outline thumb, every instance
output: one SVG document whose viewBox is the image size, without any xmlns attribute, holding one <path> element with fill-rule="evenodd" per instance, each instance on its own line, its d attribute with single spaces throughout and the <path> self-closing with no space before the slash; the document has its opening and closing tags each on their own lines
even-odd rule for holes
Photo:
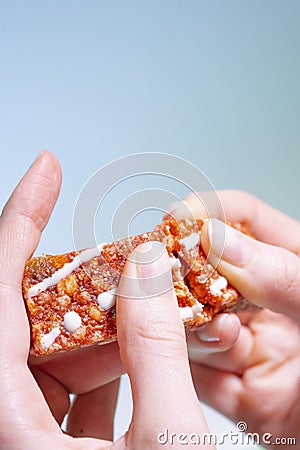
<svg viewBox="0 0 300 450">
<path fill-rule="evenodd" d="M 300 261 L 297 255 L 283 248 L 263 243 L 251 238 L 231 227 L 216 219 L 212 219 L 202 228 L 201 244 L 212 265 L 217 266 L 220 273 L 227 277 L 231 284 L 245 297 L 259 306 L 288 315 L 300 322 Z"/>
<path fill-rule="evenodd" d="M 130 429 L 136 429 L 138 433 L 147 432 L 156 433 L 156 438 L 163 427 L 176 432 L 180 426 L 183 432 L 198 430 L 202 423 L 201 431 L 206 427 L 192 382 L 188 360 L 184 329 L 180 318 L 175 294 L 173 288 L 170 260 L 166 251 L 160 242 L 149 242 L 141 245 L 134 250 L 128 259 L 119 285 L 117 307 L 117 321 L 118 339 L 122 361 L 130 377 L 133 397 L 133 425 Z"/>
</svg>

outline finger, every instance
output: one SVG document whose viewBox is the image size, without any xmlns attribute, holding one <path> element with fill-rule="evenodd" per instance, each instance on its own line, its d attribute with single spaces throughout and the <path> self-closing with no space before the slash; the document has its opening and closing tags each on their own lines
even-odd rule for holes
<svg viewBox="0 0 300 450">
<path fill-rule="evenodd" d="M 213 352 L 212 348 L 207 351 L 205 347 L 203 351 L 203 344 L 197 345 L 197 337 L 193 335 L 193 341 L 189 346 L 189 351 L 190 361 L 205 366 L 235 374 L 240 376 L 251 363 L 251 354 L 254 342 L 252 332 L 248 327 L 242 326 L 239 330 L 239 335 L 231 345 L 226 347 L 225 345 L 219 344 L 221 348 L 217 347 L 217 351 Z M 228 339 L 226 333 L 225 334 L 225 339 Z"/>
<path fill-rule="evenodd" d="M 241 378 L 234 374 L 224 371 L 193 363 L 191 366 L 191 370 L 194 382 L 195 389 L 200 400 L 221 412 L 223 414 L 233 420 L 237 418 L 239 407 L 240 396 L 242 389 L 242 383 Z"/>
<path fill-rule="evenodd" d="M 12 355 L 16 358 L 21 358 L 27 360 L 28 346 L 28 326 L 24 304 L 21 298 L 21 284 L 25 262 L 31 255 L 39 242 L 41 233 L 50 216 L 59 192 L 61 181 L 61 174 L 58 160 L 49 152 L 43 152 L 36 160 L 18 184 L 4 208 L 0 220 L 0 286 L 1 308 L 0 322 L 1 346 L 6 353 Z M 11 318 L 9 328 L 7 324 L 7 318 Z"/>
<path fill-rule="evenodd" d="M 125 266 L 124 272 L 118 289 L 117 312 L 117 321 L 118 339 L 122 360 L 131 380 L 134 409 L 133 417 L 134 429 L 139 429 L 141 440 L 148 433 L 160 432 L 162 427 L 182 426 L 183 432 L 191 428 L 204 430 L 206 427 L 193 386 L 188 362 L 184 328 L 180 319 L 176 298 L 173 289 L 169 258 L 162 245 L 158 241 L 140 245 L 131 255 Z"/>
<path fill-rule="evenodd" d="M 67 433 L 75 437 L 90 437 L 99 438 L 111 441 L 113 440 L 113 430 L 114 418 L 119 386 L 119 378 L 105 385 L 83 394 L 78 395 L 75 399 L 70 411 L 68 418 L 67 429 Z"/>
<path fill-rule="evenodd" d="M 6 282 L 11 279 L 11 274 L 10 269 L 14 269 L 14 280 L 15 284 L 21 281 L 24 267 L 24 261 L 29 258 L 34 251 L 40 239 L 41 233 L 48 221 L 57 199 L 61 184 L 61 171 L 59 163 L 55 156 L 48 151 L 44 151 L 37 158 L 16 187 L 4 208 L 2 212 L 0 222 L 1 244 L 1 252 L 0 257 L 2 281 Z M 9 278 L 2 278 L 9 272 Z"/>
<path fill-rule="evenodd" d="M 36 387 L 33 377 L 26 364 L 29 350 L 29 329 L 21 289 L 21 284 L 25 261 L 33 252 L 39 240 L 41 232 L 50 215 L 59 192 L 61 180 L 61 174 L 58 161 L 50 152 L 44 152 L 37 159 L 24 176 L 14 191 L 3 211 L 0 220 L 0 355 L 0 383 L 5 394 L 0 397 L 0 410 L 7 408 L 7 404 L 14 405 L 9 419 L 18 421 L 20 417 L 28 424 L 38 424 L 49 429 L 57 429 L 57 423 L 51 421 L 51 416 L 42 394 Z M 34 404 L 36 408 L 28 408 L 29 404 Z"/>
<path fill-rule="evenodd" d="M 198 218 L 203 218 L 214 217 L 224 221 L 224 217 L 232 223 L 237 222 L 246 224 L 255 237 L 259 240 L 274 245 L 278 245 L 296 253 L 300 253 L 300 226 L 299 222 L 265 203 L 251 194 L 241 191 L 226 190 L 217 192 L 191 193 L 182 202 L 172 205 L 169 209 L 169 213 L 177 218 L 188 215 L 192 215 Z M 219 201 L 224 209 L 220 208 Z"/>
<path fill-rule="evenodd" d="M 36 367 L 31 370 L 45 398 L 53 416 L 60 426 L 64 418 L 68 411 L 70 406 L 70 402 L 69 393 L 67 389 L 53 377 L 45 372 Z"/>
<path fill-rule="evenodd" d="M 256 310 L 250 311 L 247 310 L 236 313 L 239 319 L 241 324 L 244 325 L 248 325 L 251 320 L 252 320 L 253 316 L 255 316 L 256 315 L 258 311 Z"/>
<path fill-rule="evenodd" d="M 202 365 L 192 363 L 191 367 L 195 386 L 200 399 L 229 417 L 233 420 L 240 419 L 246 411 L 265 410 L 269 418 L 270 411 L 278 411 L 285 418 L 288 413 L 280 400 L 285 397 L 296 398 L 295 394 L 298 390 L 298 377 L 291 378 L 287 384 L 282 382 L 287 373 L 297 373 L 299 366 L 299 353 L 297 344 L 299 340 L 299 326 L 288 317 L 265 310 L 256 313 L 249 327 L 253 337 L 252 348 L 247 350 L 247 344 L 243 346 L 242 333 L 236 344 L 230 351 L 215 356 L 224 356 L 223 364 L 220 359 L 216 366 L 209 361 Z M 243 372 L 237 376 L 231 372 L 230 365 L 234 367 L 239 358 L 244 359 L 245 365 Z M 249 353 L 245 358 L 244 352 Z"/>
<path fill-rule="evenodd" d="M 79 394 L 93 390 L 118 378 L 124 373 L 124 368 L 121 361 L 117 342 L 104 345 L 95 345 L 79 349 L 75 351 L 63 353 L 59 353 L 51 357 L 47 356 L 41 361 L 42 357 L 36 357 L 30 359 L 31 366 L 36 366 L 56 379 L 67 388 L 69 392 Z"/>
<path fill-rule="evenodd" d="M 218 315 L 209 323 L 199 328 L 198 330 L 192 331 L 187 330 L 186 332 L 188 345 L 188 350 L 190 358 L 194 356 L 194 352 L 205 355 L 222 352 L 228 350 L 236 341 L 239 335 L 241 325 L 238 317 L 234 314 L 223 313 Z"/>
<path fill-rule="evenodd" d="M 197 346 L 194 341 L 190 352 L 190 358 L 191 362 L 200 364 L 204 366 L 235 374 L 239 376 L 244 376 L 245 371 L 250 368 L 256 368 L 263 365 L 262 361 L 273 361 L 275 366 L 284 358 L 292 358 L 294 349 L 290 342 L 297 342 L 299 335 L 299 328 L 296 323 L 286 316 L 267 310 L 258 310 L 252 317 L 247 326 L 242 326 L 238 338 L 231 348 L 223 352 L 215 353 L 202 352 Z"/>
<path fill-rule="evenodd" d="M 300 317 L 300 307 L 299 303 L 300 293 L 300 260 L 295 254 L 285 249 L 260 242 L 249 237 L 216 219 L 212 219 L 202 228 L 201 243 L 202 247 L 206 253 L 211 264 L 218 268 L 219 272 L 226 277 L 235 288 L 245 297 L 259 306 L 286 314 L 299 321 Z"/>
</svg>

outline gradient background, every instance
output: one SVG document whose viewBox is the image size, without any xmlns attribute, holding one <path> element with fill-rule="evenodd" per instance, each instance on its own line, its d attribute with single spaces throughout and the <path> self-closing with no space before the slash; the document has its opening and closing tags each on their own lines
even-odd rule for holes
<svg viewBox="0 0 300 450">
<path fill-rule="evenodd" d="M 98 168 L 116 158 L 132 153 L 150 151 L 171 153 L 185 158 L 197 165 L 209 178 L 216 188 L 237 188 L 249 191 L 300 220 L 300 211 L 298 206 L 300 149 L 300 2 L 296 0 L 208 1 L 69 1 L 0 1 L 0 146 L 2 166 L 0 200 L 1 206 L 32 160 L 42 148 L 50 148 L 62 162 L 64 181 L 60 199 L 37 252 L 57 252 L 72 249 L 72 216 L 76 199 L 84 183 Z M 117 435 L 126 428 L 130 413 L 130 400 L 127 382 L 125 378 L 117 418 Z M 227 427 L 228 423 L 208 411 L 211 429 Z M 141 224 L 150 225 L 146 216 Z"/>
</svg>

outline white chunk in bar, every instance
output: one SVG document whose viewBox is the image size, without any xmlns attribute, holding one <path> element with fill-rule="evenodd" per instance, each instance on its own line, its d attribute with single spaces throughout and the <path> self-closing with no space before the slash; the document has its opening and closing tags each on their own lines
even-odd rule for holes
<svg viewBox="0 0 300 450">
<path fill-rule="evenodd" d="M 195 232 L 194 232 L 182 239 L 182 244 L 185 248 L 188 251 L 194 248 L 199 245 L 200 238 L 200 234 Z"/>
<path fill-rule="evenodd" d="M 193 312 L 192 307 L 188 306 L 184 307 L 179 307 L 179 310 L 180 316 L 183 321 L 191 319 L 191 321 L 194 317 L 194 316 Z"/>
<path fill-rule="evenodd" d="M 172 269 L 177 270 L 175 269 L 180 269 L 181 267 L 181 263 L 178 257 L 177 259 L 175 256 L 171 256 L 170 258 Z"/>
<path fill-rule="evenodd" d="M 192 310 L 194 315 L 194 317 L 201 314 L 203 310 L 203 306 L 202 303 L 198 302 L 192 306 Z"/>
<path fill-rule="evenodd" d="M 77 313 L 74 311 L 70 311 L 64 314 L 63 324 L 67 331 L 68 331 L 71 333 L 76 331 L 81 325 L 81 318 L 78 313 Z"/>
<path fill-rule="evenodd" d="M 224 289 L 226 288 L 228 283 L 227 282 L 226 278 L 225 278 L 221 276 L 218 279 L 213 282 L 210 286 L 210 290 L 213 295 L 222 295 L 222 289 Z"/>
<path fill-rule="evenodd" d="M 194 319 L 201 314 L 203 310 L 203 306 L 202 303 L 198 302 L 191 307 L 190 306 L 180 307 L 179 308 L 180 316 L 183 321 L 188 320 L 192 320 Z"/>
<path fill-rule="evenodd" d="M 112 289 L 113 290 L 103 292 L 98 295 L 97 300 L 99 305 L 102 310 L 108 310 L 115 306 L 116 302 L 116 292 L 117 292 L 116 288 Z"/>
</svg>

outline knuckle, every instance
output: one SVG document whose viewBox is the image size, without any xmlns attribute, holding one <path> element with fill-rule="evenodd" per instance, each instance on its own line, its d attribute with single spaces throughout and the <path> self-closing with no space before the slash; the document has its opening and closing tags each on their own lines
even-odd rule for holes
<svg viewBox="0 0 300 450">
<path fill-rule="evenodd" d="M 55 203 L 57 192 L 57 184 L 55 180 L 56 173 L 46 174 L 40 173 L 36 173 L 34 178 L 29 185 L 25 186 L 22 190 L 21 183 L 16 189 L 12 196 L 3 208 L 2 217 L 6 214 L 11 222 L 21 224 L 24 226 L 29 225 L 29 226 L 33 225 L 40 231 L 42 231 L 48 219 L 49 209 L 52 209 Z"/>
<path fill-rule="evenodd" d="M 219 192 L 221 199 L 221 200 L 225 198 L 232 198 L 236 200 L 237 204 L 240 204 L 240 202 L 251 203 L 253 203 L 257 201 L 257 197 L 256 197 L 248 192 L 243 190 L 236 189 L 228 189 L 220 191 Z"/>
<path fill-rule="evenodd" d="M 291 258 L 291 254 L 287 250 L 283 250 L 280 258 L 276 258 L 275 269 L 275 273 L 274 288 L 276 292 L 282 294 L 287 295 L 292 295 L 296 290 L 299 295 L 300 277 L 300 266 L 298 258 L 295 255 L 295 258 Z"/>
<path fill-rule="evenodd" d="M 21 291 L 21 285 L 18 283 L 14 281 L 10 281 L 2 280 L 0 278 L 0 298 L 3 299 L 11 296 L 12 294 L 13 293 Z"/>
<path fill-rule="evenodd" d="M 12 215 L 11 222 L 15 224 L 16 227 L 18 227 L 20 237 L 24 238 L 27 234 L 29 229 L 32 229 L 32 226 L 40 232 L 42 231 L 46 224 L 47 216 L 45 212 L 45 208 L 39 206 L 45 202 L 44 198 L 36 196 L 37 197 L 28 198 L 23 201 L 18 203 L 14 205 L 14 208 L 10 211 Z"/>
<path fill-rule="evenodd" d="M 148 349 L 155 348 L 155 351 L 159 350 L 164 353 L 170 355 L 186 349 L 186 341 L 183 326 L 178 327 L 177 324 L 166 323 L 165 321 L 157 319 L 150 322 L 139 323 L 135 331 L 135 341 L 139 343 L 143 348 Z"/>
</svg>

